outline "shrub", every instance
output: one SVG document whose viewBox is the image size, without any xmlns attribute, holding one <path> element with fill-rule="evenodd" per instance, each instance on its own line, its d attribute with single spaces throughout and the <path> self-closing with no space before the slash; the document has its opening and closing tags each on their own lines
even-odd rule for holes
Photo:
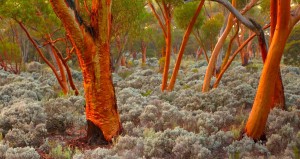
<svg viewBox="0 0 300 159">
<path fill-rule="evenodd" d="M 8 148 L 5 154 L 5 157 L 8 159 L 40 159 L 40 157 L 38 153 L 36 152 L 34 148 L 30 147 L 25 147 L 23 148 Z"/>
<path fill-rule="evenodd" d="M 72 158 L 73 150 L 72 152 L 71 148 L 67 147 L 63 148 L 62 145 L 58 144 L 58 145 L 50 150 L 50 157 L 57 159 L 70 159 Z"/>
<path fill-rule="evenodd" d="M 13 147 L 22 146 L 34 145 L 38 145 L 42 143 L 44 138 L 47 133 L 47 131 L 45 128 L 46 117 L 44 113 L 44 109 L 41 106 L 39 102 L 28 101 L 24 100 L 25 101 L 16 102 L 10 106 L 6 107 L 1 110 L 0 119 L 0 131 L 5 136 L 5 140 L 9 142 Z"/>
</svg>

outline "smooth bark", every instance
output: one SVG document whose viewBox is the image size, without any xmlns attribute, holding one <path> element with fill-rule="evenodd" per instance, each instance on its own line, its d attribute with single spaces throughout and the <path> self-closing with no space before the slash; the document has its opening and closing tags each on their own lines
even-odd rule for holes
<svg viewBox="0 0 300 159">
<path fill-rule="evenodd" d="M 276 28 L 274 34 L 266 60 L 262 73 L 256 95 L 252 109 L 250 113 L 249 118 L 246 125 L 245 132 L 248 136 L 256 140 L 260 139 L 264 132 L 265 127 L 272 102 L 273 95 L 274 95 L 276 79 L 278 78 L 278 74 L 280 61 L 283 53 L 284 47 L 293 25 L 291 25 L 290 8 L 290 0 L 278 0 L 277 6 L 278 10 Z"/>
<path fill-rule="evenodd" d="M 227 37 L 230 32 L 233 25 L 233 22 L 234 16 L 231 12 L 228 18 L 227 25 L 222 35 L 219 39 L 214 49 L 210 58 L 210 59 L 206 72 L 202 89 L 202 92 L 208 92 L 210 88 L 210 82 L 213 75 L 213 71 L 214 71 L 217 58 L 222 47 Z M 236 4 L 236 0 L 232 0 L 232 5 L 235 6 Z"/>
<path fill-rule="evenodd" d="M 168 87 L 168 91 L 172 91 L 174 87 L 176 80 L 179 69 L 181 62 L 184 51 L 190 35 L 193 29 L 193 27 L 197 19 L 204 4 L 205 0 L 201 0 L 201 1 L 198 6 L 198 7 L 189 24 L 184 35 L 180 48 L 176 62 L 175 67 L 174 67 L 172 76 L 170 80 L 169 86 Z"/>
</svg>

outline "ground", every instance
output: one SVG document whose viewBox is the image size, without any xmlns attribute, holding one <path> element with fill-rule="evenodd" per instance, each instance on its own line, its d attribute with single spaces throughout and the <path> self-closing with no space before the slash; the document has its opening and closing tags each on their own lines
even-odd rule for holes
<svg viewBox="0 0 300 159">
<path fill-rule="evenodd" d="M 286 111 L 275 109 L 270 112 L 265 133 L 268 140 L 264 143 L 256 142 L 245 136 L 240 141 L 238 139 L 247 119 L 252 106 L 262 67 L 262 63 L 255 62 L 245 67 L 241 66 L 240 62 L 234 62 L 223 78 L 219 87 L 204 94 L 200 92 L 207 64 L 205 61 L 195 61 L 191 59 L 185 59 L 183 63 L 173 92 L 167 92 L 163 93 L 160 91 L 161 75 L 158 71 L 158 59 L 148 59 L 147 65 L 141 65 L 139 61 L 133 61 L 130 68 L 122 67 L 119 72 L 113 74 L 119 111 L 124 132 L 109 145 L 95 146 L 87 146 L 84 139 L 86 131 L 85 127 L 84 102 L 82 83 L 82 77 L 79 71 L 73 70 L 72 74 L 80 91 L 80 96 L 69 95 L 63 96 L 54 77 L 47 67 L 36 64 L 28 72 L 24 72 L 19 75 L 11 74 L 0 70 L 0 158 L 56 158 L 60 159 L 71 158 L 77 159 L 90 158 L 123 158 L 127 159 L 138 158 L 222 158 L 299 158 L 300 142 L 300 67 L 281 66 L 282 74 L 285 89 L 286 105 Z"/>
</svg>

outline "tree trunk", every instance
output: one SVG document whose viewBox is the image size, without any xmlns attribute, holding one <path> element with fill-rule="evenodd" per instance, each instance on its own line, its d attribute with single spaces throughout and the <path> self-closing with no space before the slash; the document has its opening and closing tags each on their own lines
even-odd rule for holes
<svg viewBox="0 0 300 159">
<path fill-rule="evenodd" d="M 169 69 L 171 54 L 171 37 L 172 39 L 171 34 L 171 17 L 169 16 L 170 14 L 171 13 L 167 12 L 170 9 L 164 9 L 166 10 L 167 13 L 166 25 L 167 31 L 166 30 L 167 35 L 165 39 L 166 45 L 165 59 L 163 75 L 161 89 L 161 91 L 163 91 L 167 89 L 167 85 Z"/>
<path fill-rule="evenodd" d="M 290 0 L 278 0 L 277 6 L 278 8 L 277 19 L 277 23 L 272 42 L 271 43 L 268 55 L 262 73 L 259 84 L 254 103 L 247 122 L 245 130 L 246 134 L 250 137 L 256 140 L 261 138 L 263 134 L 270 109 L 273 100 L 272 99 L 274 95 L 276 80 L 278 77 L 279 66 L 280 62 L 286 42 L 291 30 L 290 19 Z"/>
<path fill-rule="evenodd" d="M 95 46 L 96 52 L 87 52 L 90 54 L 95 54 L 91 58 L 92 63 L 85 68 L 84 75 L 84 85 L 86 104 L 86 118 L 98 127 L 99 127 L 107 141 L 111 141 L 112 138 L 118 134 L 121 128 L 120 122 L 119 115 L 117 111 L 117 107 L 115 93 L 114 88 L 112 82 L 111 70 L 110 65 L 110 61 L 109 44 L 106 42 L 101 42 L 99 41 L 101 45 Z M 88 126 L 88 139 L 94 138 L 94 137 L 100 135 L 89 132 L 90 128 Z"/>
<path fill-rule="evenodd" d="M 122 55 L 120 65 L 123 66 L 127 67 L 126 66 L 126 58 L 123 56 Z"/>
<path fill-rule="evenodd" d="M 239 23 L 237 23 L 236 31 L 232 37 L 231 37 L 227 50 L 224 58 L 222 63 L 221 70 L 223 70 L 223 69 L 227 63 L 231 53 L 232 49 L 233 42 L 236 37 L 237 37 L 239 30 Z"/>
<path fill-rule="evenodd" d="M 199 4 L 197 9 L 190 22 L 188 26 L 182 41 L 178 55 L 175 66 L 173 70 L 172 76 L 170 80 L 169 87 L 168 85 L 168 90 L 171 91 L 175 88 L 174 87 L 176 80 L 179 69 L 181 62 L 184 51 L 190 35 L 193 29 L 193 27 L 195 23 L 198 16 L 199 15 L 203 5 L 204 5 L 204 0 L 202 0 Z"/>
<path fill-rule="evenodd" d="M 86 103 L 86 118 L 88 122 L 87 137 L 89 141 L 94 142 L 93 138 L 101 138 L 99 132 L 101 132 L 106 141 L 111 142 L 113 137 L 118 135 L 121 130 L 120 118 L 117 110 L 117 106 L 114 88 L 113 86 L 111 70 L 110 51 L 111 12 L 111 0 L 92 0 L 91 25 L 92 30 L 90 30 L 82 23 L 78 20 L 78 16 L 75 17 L 73 12 L 66 3 L 71 3 L 70 1 L 58 0 L 50 0 L 54 11 L 62 22 L 67 33 L 70 37 L 71 42 L 75 49 L 84 78 L 84 87 Z M 95 127 L 99 127 L 99 131 L 96 131 Z"/>
<path fill-rule="evenodd" d="M 145 65 L 146 63 L 146 56 L 147 46 L 145 42 L 143 40 L 141 44 L 142 56 L 142 65 Z"/>
<path fill-rule="evenodd" d="M 232 13 L 230 13 L 227 23 L 227 25 L 225 31 L 224 31 L 222 36 L 219 39 L 213 51 L 207 68 L 205 76 L 203 85 L 202 92 L 206 92 L 209 91 L 210 87 L 210 83 L 213 73 L 218 55 L 227 37 L 230 32 L 231 29 L 233 25 L 233 21 L 234 17 Z M 232 5 L 235 6 L 236 6 L 236 0 L 232 0 Z"/>
</svg>

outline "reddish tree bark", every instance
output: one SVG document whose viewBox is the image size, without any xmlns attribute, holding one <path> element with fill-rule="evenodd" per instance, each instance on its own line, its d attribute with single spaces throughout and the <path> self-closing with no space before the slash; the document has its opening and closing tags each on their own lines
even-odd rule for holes
<svg viewBox="0 0 300 159">
<path fill-rule="evenodd" d="M 299 7 L 294 11 L 292 15 L 290 13 L 290 0 L 278 0 L 276 4 L 277 6 L 277 20 L 273 38 L 272 39 L 269 51 L 264 66 L 260 80 L 257 92 L 252 109 L 250 113 L 249 118 L 247 122 L 245 130 L 246 134 L 254 139 L 260 139 L 264 132 L 265 127 L 268 116 L 270 111 L 274 96 L 276 82 L 277 81 L 273 79 L 278 79 L 279 66 L 280 62 L 286 42 L 291 31 L 294 25 L 299 21 L 300 17 L 300 11 Z"/>
<path fill-rule="evenodd" d="M 171 91 L 175 88 L 174 87 L 176 80 L 179 69 L 181 62 L 184 51 L 190 35 L 193 29 L 193 27 L 197 19 L 204 4 L 204 0 L 201 0 L 196 11 L 191 20 L 187 28 L 182 41 L 178 55 L 173 72 L 168 88 L 169 91 Z"/>
<path fill-rule="evenodd" d="M 167 85 L 168 79 L 168 75 L 170 62 L 171 50 L 171 27 L 171 5 L 166 3 L 165 1 L 162 1 L 161 6 L 158 2 L 159 7 L 162 12 L 162 17 L 165 23 L 164 25 L 163 22 L 159 15 L 157 13 L 153 5 L 150 0 L 148 0 L 148 4 L 157 20 L 158 20 L 160 26 L 164 34 L 165 42 L 166 43 L 165 50 L 166 48 L 164 59 L 164 64 L 162 81 L 161 90 L 163 91 L 167 89 L 168 83 Z"/>
<path fill-rule="evenodd" d="M 216 65 L 217 58 L 222 47 L 227 37 L 230 32 L 233 25 L 233 22 L 234 16 L 231 12 L 228 18 L 227 25 L 222 35 L 219 39 L 215 47 L 213 52 L 212 53 L 208 66 L 206 72 L 202 89 L 202 92 L 208 92 L 210 88 L 210 82 L 213 75 L 213 72 L 215 68 L 215 63 Z M 236 6 L 236 0 L 232 0 L 232 5 L 235 6 Z"/>
<path fill-rule="evenodd" d="M 112 82 L 110 54 L 110 42 L 111 20 L 111 0 L 93 0 L 90 18 L 91 22 L 90 27 L 78 20 L 78 15 L 75 17 L 73 12 L 75 8 L 71 8 L 65 3 L 70 3 L 70 1 L 58 0 L 50 0 L 53 9 L 62 22 L 67 33 L 70 37 L 72 43 L 75 49 L 84 78 L 84 87 L 86 103 L 86 118 L 88 122 L 87 137 L 90 142 L 94 142 L 101 140 L 112 141 L 112 138 L 118 135 L 121 130 L 120 118 L 117 110 L 117 106 L 114 88 Z"/>
<path fill-rule="evenodd" d="M 141 44 L 142 56 L 142 64 L 145 65 L 146 63 L 146 56 L 147 46 L 145 42 L 143 40 Z"/>
</svg>

